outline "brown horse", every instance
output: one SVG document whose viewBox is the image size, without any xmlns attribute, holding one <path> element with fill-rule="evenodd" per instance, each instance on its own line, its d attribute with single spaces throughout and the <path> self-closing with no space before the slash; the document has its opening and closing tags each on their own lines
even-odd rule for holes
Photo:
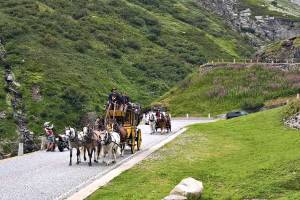
<svg viewBox="0 0 300 200">
<path fill-rule="evenodd" d="M 120 142 L 121 152 L 121 156 L 125 155 L 124 154 L 125 146 L 126 145 L 127 133 L 126 129 L 121 125 L 119 125 L 116 121 L 114 124 L 114 129 L 118 134 L 119 132 L 120 138 Z"/>
<path fill-rule="evenodd" d="M 156 120 L 156 124 L 155 128 L 157 133 L 158 129 L 161 129 L 161 133 L 163 133 L 165 130 L 167 126 L 167 121 L 166 119 L 162 114 L 161 117 Z"/>
<path fill-rule="evenodd" d="M 83 138 L 84 154 L 84 158 L 85 162 L 86 160 L 85 154 L 87 150 L 88 153 L 89 159 L 89 166 L 92 166 L 92 161 L 91 163 L 93 152 L 94 154 L 94 162 L 97 163 L 97 158 L 98 157 L 100 152 L 100 148 L 99 145 L 100 145 L 99 141 L 99 137 L 95 131 L 91 128 L 87 127 L 84 127 L 83 130 Z M 98 156 L 96 157 L 96 147 L 97 149 Z"/>
</svg>

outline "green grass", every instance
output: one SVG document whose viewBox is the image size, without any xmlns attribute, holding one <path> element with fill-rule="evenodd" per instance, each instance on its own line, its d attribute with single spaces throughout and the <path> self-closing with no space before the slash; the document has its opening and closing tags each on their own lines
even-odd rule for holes
<svg viewBox="0 0 300 200">
<path fill-rule="evenodd" d="M 207 116 L 208 112 L 214 115 L 221 114 L 236 109 L 251 109 L 263 105 L 265 101 L 272 99 L 293 95 L 300 91 L 297 85 L 297 81 L 300 75 L 300 72 L 285 72 L 275 69 L 269 69 L 259 66 L 253 66 L 251 67 L 219 67 L 211 71 L 203 73 L 196 72 L 167 93 L 158 102 L 168 107 L 171 113 L 175 116 L 181 116 L 187 113 L 196 116 Z"/>
<path fill-rule="evenodd" d="M 199 65 L 213 58 L 230 58 L 251 55 L 252 49 L 242 37 L 224 24 L 222 20 L 201 8 L 196 6 L 190 1 L 169 0 L 159 1 L 159 5 L 140 0 L 124 0 L 74 1 L 62 0 L 58 1 L 50 0 L 13 0 L 0 2 L 0 35 L 4 40 L 7 53 L 7 59 L 11 64 L 17 80 L 21 85 L 19 89 L 22 93 L 30 129 L 37 133 L 43 132 L 41 126 L 44 121 L 53 121 L 59 131 L 66 125 L 79 126 L 79 119 L 84 113 L 92 111 L 102 112 L 110 90 L 114 85 L 121 91 L 126 91 L 132 99 L 144 105 L 148 105 L 183 79 Z M 32 87 L 39 87 L 43 99 L 39 102 L 32 100 Z M 5 105 L 0 101 L 0 110 Z M 1 73 L 5 70 L 1 67 Z"/>
<path fill-rule="evenodd" d="M 191 126 L 188 131 L 173 141 L 133 168 L 125 172 L 116 178 L 107 185 L 96 192 L 87 199 L 107 199 L 154 200 L 161 199 L 169 193 L 175 185 L 179 183 L 183 178 L 190 177 L 203 181 L 204 189 L 203 200 L 214 199 L 300 199 L 300 158 L 299 154 L 300 148 L 300 143 L 299 132 L 283 127 L 281 120 L 281 109 L 275 109 L 231 120 L 208 124 L 196 125 Z"/>
</svg>

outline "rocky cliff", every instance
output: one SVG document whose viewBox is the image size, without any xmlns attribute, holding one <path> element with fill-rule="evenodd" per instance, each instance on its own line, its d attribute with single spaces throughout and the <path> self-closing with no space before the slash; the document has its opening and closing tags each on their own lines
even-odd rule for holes
<svg viewBox="0 0 300 200">
<path fill-rule="evenodd" d="M 274 40 L 291 38 L 300 34 L 300 11 L 299 1 L 290 2 L 287 4 L 283 4 L 284 1 L 273 1 L 273 3 L 268 4 L 268 1 L 264 4 L 257 3 L 256 5 L 252 4 L 247 1 L 227 0 L 198 0 L 198 4 L 203 7 L 215 13 L 223 18 L 225 22 L 238 31 L 242 34 L 249 37 L 251 42 L 253 46 L 259 46 L 265 42 L 274 41 Z"/>
<path fill-rule="evenodd" d="M 293 37 L 288 39 L 269 44 L 258 52 L 256 56 L 258 60 L 265 62 L 278 62 L 283 63 L 290 62 L 288 63 L 294 62 L 299 63 L 300 61 L 300 37 Z"/>
</svg>

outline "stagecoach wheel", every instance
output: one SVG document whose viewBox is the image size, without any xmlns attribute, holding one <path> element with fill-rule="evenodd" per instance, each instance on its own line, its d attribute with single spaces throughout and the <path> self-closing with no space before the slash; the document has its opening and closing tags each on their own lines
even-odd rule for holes
<svg viewBox="0 0 300 200">
<path fill-rule="evenodd" d="M 64 150 L 64 146 L 60 140 L 57 145 L 60 152 L 63 152 Z"/>
<path fill-rule="evenodd" d="M 136 140 L 137 144 L 137 150 L 139 151 L 141 146 L 142 140 L 142 136 L 141 129 L 138 129 L 137 134 Z"/>
<path fill-rule="evenodd" d="M 131 153 L 134 154 L 135 152 L 135 138 L 136 134 L 135 136 L 135 131 L 136 130 L 132 129 L 131 136 Z"/>
</svg>

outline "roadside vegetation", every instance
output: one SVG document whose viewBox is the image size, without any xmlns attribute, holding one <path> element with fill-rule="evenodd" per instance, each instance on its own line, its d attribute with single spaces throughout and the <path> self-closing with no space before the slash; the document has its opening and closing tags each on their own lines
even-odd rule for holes
<svg viewBox="0 0 300 200">
<path fill-rule="evenodd" d="M 78 126 L 80 118 L 84 113 L 91 111 L 102 112 L 110 89 L 115 86 L 121 91 L 126 91 L 132 99 L 144 105 L 148 105 L 184 78 L 199 65 L 213 58 L 230 58 L 250 55 L 252 51 L 246 40 L 233 31 L 223 23 L 221 19 L 202 9 L 189 1 L 179 1 L 171 0 L 157 1 L 127 0 L 73 1 L 63 0 L 59 1 L 47 0 L 13 0 L 0 2 L 0 36 L 7 52 L 7 60 L 12 66 L 16 79 L 21 85 L 19 89 L 22 93 L 23 98 L 30 129 L 37 133 L 41 133 L 41 126 L 45 120 L 54 122 L 59 131 L 66 125 Z M 38 90 L 40 97 L 33 97 L 33 90 Z M 5 103 L 1 100 L 0 106 L 2 110 Z M 6 95 L 1 92 L 1 99 Z M 5 68 L 0 67 L 2 74 Z"/>
<path fill-rule="evenodd" d="M 281 119 L 282 113 L 282 109 L 274 109 L 230 120 L 215 122 L 217 123 L 194 125 L 190 127 L 188 131 L 155 153 L 146 160 L 116 178 L 106 186 L 100 189 L 88 199 L 116 199 L 130 199 L 134 200 L 145 199 L 161 199 L 169 193 L 175 185 L 179 183 L 182 179 L 190 176 L 204 182 L 204 194 L 202 199 L 299 199 L 300 166 L 299 154 L 300 150 L 300 137 L 298 131 L 285 128 Z"/>
<path fill-rule="evenodd" d="M 296 71 L 285 72 L 275 68 L 267 68 L 260 66 L 250 66 L 248 67 L 218 67 L 214 69 L 203 72 L 196 72 L 187 78 L 161 98 L 158 102 L 168 107 L 173 116 L 182 116 L 188 113 L 194 116 L 207 116 L 208 112 L 214 115 L 220 114 L 237 109 L 254 110 L 263 106 L 266 101 L 279 98 L 280 97 L 285 97 L 297 94 L 299 91 L 300 72 Z"/>
</svg>

